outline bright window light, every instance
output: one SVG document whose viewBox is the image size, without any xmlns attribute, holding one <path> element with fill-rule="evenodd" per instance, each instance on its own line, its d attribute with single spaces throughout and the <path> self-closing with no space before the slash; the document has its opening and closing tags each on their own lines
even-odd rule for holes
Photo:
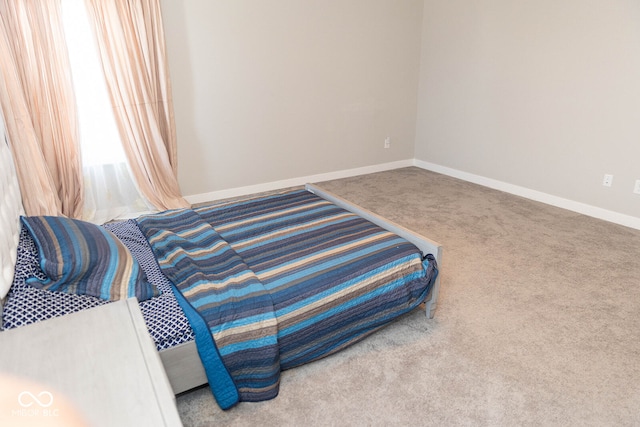
<svg viewBox="0 0 640 427">
<path fill-rule="evenodd" d="M 87 166 L 96 165 L 126 163 L 126 159 L 115 120 L 93 32 L 89 25 L 87 12 L 83 0 L 62 0 L 63 22 L 72 71 L 74 89 L 76 98 L 83 165 Z"/>
</svg>

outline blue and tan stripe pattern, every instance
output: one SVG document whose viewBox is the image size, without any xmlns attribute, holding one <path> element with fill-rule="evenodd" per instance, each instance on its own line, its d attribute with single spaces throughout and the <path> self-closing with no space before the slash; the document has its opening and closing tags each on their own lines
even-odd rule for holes
<svg viewBox="0 0 640 427">
<path fill-rule="evenodd" d="M 287 369 L 331 354 L 361 339 L 422 302 L 430 289 L 437 272 L 433 257 L 423 258 L 418 249 L 405 240 L 304 190 L 300 190 L 204 206 L 193 211 L 200 221 L 191 220 L 190 227 L 197 223 L 207 225 L 228 245 L 224 251 L 230 251 L 242 261 L 242 273 L 253 278 L 246 286 L 242 281 L 243 297 L 254 294 L 268 297 L 272 310 L 274 339 L 273 348 L 278 350 L 280 369 Z M 232 333 L 214 338 L 217 347 L 236 382 L 233 369 L 239 370 L 242 363 L 225 359 L 225 354 L 237 354 L 226 350 L 244 347 L 245 340 L 251 342 L 255 334 L 252 317 L 248 316 L 241 333 Z M 203 315 L 208 319 L 217 310 L 239 312 L 253 310 L 253 305 L 233 309 L 226 306 L 230 300 L 216 298 L 222 291 L 207 284 L 208 299 L 215 308 Z M 179 285 L 198 297 L 202 283 Z M 161 241 L 174 240 L 158 233 L 158 243 L 154 245 L 155 237 L 151 237 L 152 247 L 165 245 Z M 247 364 L 240 379 L 251 371 L 264 372 L 262 367 L 255 368 Z M 189 250 L 198 258 L 202 248 Z M 240 389 L 241 400 L 251 395 Z M 231 277 L 238 277 L 238 273 L 228 270 Z M 243 298 L 232 303 L 245 304 Z M 218 246 L 210 245 L 213 254 Z M 260 352 L 256 347 L 253 354 L 257 356 Z M 178 259 L 178 255 L 171 254 L 172 259 Z M 225 263 L 224 257 L 215 261 Z"/>
<path fill-rule="evenodd" d="M 405 240 L 307 191 L 302 190 L 217 205 L 196 209 L 200 216 L 213 226 L 256 274 L 270 292 L 278 321 L 278 337 L 282 369 L 290 368 L 322 357 L 344 348 L 418 305 L 426 297 L 436 273 L 435 262 L 423 261 L 422 255 L 416 247 Z"/>
<path fill-rule="evenodd" d="M 270 296 L 261 282 L 229 245 L 211 226 L 205 222 L 192 210 L 185 209 L 165 212 L 137 218 L 138 226 L 150 243 L 162 271 L 176 287 L 178 300 L 192 324 L 200 355 L 209 351 L 208 357 L 219 368 L 206 370 L 209 382 L 221 407 L 230 407 L 240 399 L 246 401 L 264 400 L 277 396 L 280 370 L 276 320 Z M 209 333 L 213 338 L 212 348 L 206 349 L 205 343 L 210 342 Z M 205 322 L 206 326 L 198 327 L 199 317 Z"/>
<path fill-rule="evenodd" d="M 28 230 L 38 247 L 40 265 L 47 278 L 43 280 L 34 277 L 28 278 L 27 283 L 33 286 L 51 291 L 82 295 L 88 295 L 111 301 L 133 297 L 137 297 L 141 301 L 160 295 L 157 289 L 148 282 L 140 266 L 122 242 L 114 235 L 103 227 L 80 220 L 54 216 L 31 216 L 21 218 L 22 223 Z"/>
</svg>

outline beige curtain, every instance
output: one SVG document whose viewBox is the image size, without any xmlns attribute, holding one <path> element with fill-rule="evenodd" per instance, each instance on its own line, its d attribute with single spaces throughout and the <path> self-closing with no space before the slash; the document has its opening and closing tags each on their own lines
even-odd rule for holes
<svg viewBox="0 0 640 427">
<path fill-rule="evenodd" d="M 159 0 L 116 0 L 112 1 L 96 0 L 86 0 L 90 20 L 95 29 L 101 58 L 116 118 L 127 157 L 138 187 L 148 200 L 159 209 L 170 209 L 190 206 L 181 196 L 177 180 L 177 165 L 176 138 L 172 102 Z"/>
<path fill-rule="evenodd" d="M 23 203 L 27 215 L 64 215 L 78 218 L 82 213 L 83 187 L 78 144 L 75 103 L 71 83 L 71 78 L 61 21 L 59 0 L 0 0 L 0 99 L 23 198 Z"/>
</svg>

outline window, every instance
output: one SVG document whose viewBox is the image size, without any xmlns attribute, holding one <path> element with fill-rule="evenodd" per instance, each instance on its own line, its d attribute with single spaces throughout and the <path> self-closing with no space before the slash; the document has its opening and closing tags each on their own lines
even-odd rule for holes
<svg viewBox="0 0 640 427">
<path fill-rule="evenodd" d="M 131 175 L 114 116 L 94 35 L 90 26 L 84 0 L 62 0 L 63 9 L 63 23 L 71 67 L 78 114 L 78 125 L 82 156 L 85 191 L 85 206 L 82 219 L 100 223 L 116 218 L 130 217 L 153 209 L 139 192 Z"/>
</svg>

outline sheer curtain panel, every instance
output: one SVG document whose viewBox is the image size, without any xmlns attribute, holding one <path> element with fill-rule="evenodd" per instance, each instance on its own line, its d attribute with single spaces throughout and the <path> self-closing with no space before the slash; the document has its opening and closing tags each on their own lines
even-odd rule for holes
<svg viewBox="0 0 640 427">
<path fill-rule="evenodd" d="M 162 22 L 159 0 L 106 1 L 102 0 L 86 0 L 89 18 L 96 33 L 100 54 L 110 96 L 123 145 L 134 177 L 141 192 L 157 209 L 168 209 L 188 207 L 188 202 L 181 196 L 177 180 L 176 136 Z"/>
<path fill-rule="evenodd" d="M 90 25 L 84 0 L 62 0 L 63 21 L 73 78 L 73 84 L 76 96 L 83 174 L 85 189 L 84 198 L 83 219 L 97 223 L 102 223 L 114 219 L 136 216 L 143 212 L 154 210 L 138 189 L 129 168 L 108 91 L 98 51 L 95 35 Z"/>
</svg>

